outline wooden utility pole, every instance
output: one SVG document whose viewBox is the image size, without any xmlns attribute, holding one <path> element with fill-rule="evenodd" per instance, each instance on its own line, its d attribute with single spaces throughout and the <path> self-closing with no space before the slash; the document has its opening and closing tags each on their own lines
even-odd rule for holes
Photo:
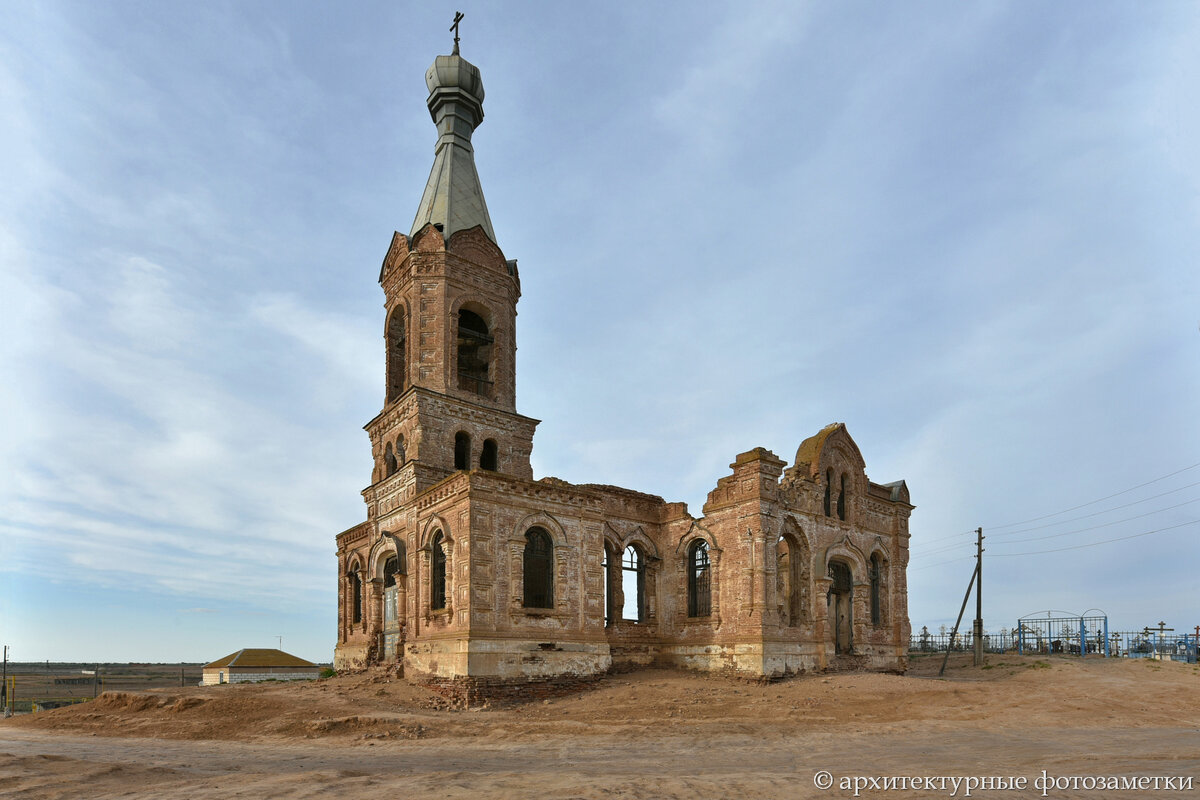
<svg viewBox="0 0 1200 800">
<path fill-rule="evenodd" d="M 945 656 L 938 674 L 939 678 L 943 675 L 949 659 L 951 649 L 956 638 L 959 626 L 979 572 L 978 562 L 976 568 L 974 569 L 957 618 L 948 642 Z"/>
<path fill-rule="evenodd" d="M 982 666 L 984 659 L 983 632 L 982 603 L 982 555 L 983 551 L 982 544 L 983 538 L 981 526 L 977 531 L 977 566 L 975 590 L 976 594 L 976 617 L 974 621 L 974 666 Z"/>
</svg>

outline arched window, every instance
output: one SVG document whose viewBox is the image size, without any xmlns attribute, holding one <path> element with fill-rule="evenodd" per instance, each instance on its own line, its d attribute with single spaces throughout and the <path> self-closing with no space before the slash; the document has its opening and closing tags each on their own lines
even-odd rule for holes
<svg viewBox="0 0 1200 800">
<path fill-rule="evenodd" d="M 392 445 L 389 441 L 385 448 L 384 460 L 385 462 L 385 477 L 395 474 L 398 468 L 396 456 L 395 456 Z"/>
<path fill-rule="evenodd" d="M 847 486 L 848 480 L 846 474 L 842 473 L 840 480 L 840 488 L 837 499 L 837 514 L 839 519 L 846 520 L 846 502 Z"/>
<path fill-rule="evenodd" d="M 786 627 L 798 624 L 795 605 L 796 582 L 794 578 L 791 548 L 786 537 L 781 535 L 777 543 L 777 562 L 776 585 L 781 624 Z"/>
<path fill-rule="evenodd" d="M 444 536 L 439 530 L 434 536 L 431 543 L 431 592 L 430 609 L 439 610 L 446 608 L 446 555 L 444 545 Z"/>
<path fill-rule="evenodd" d="M 711 599 L 710 566 L 707 542 L 701 539 L 697 539 L 690 546 L 688 552 L 688 617 L 708 616 L 711 612 Z"/>
<path fill-rule="evenodd" d="M 833 478 L 833 470 L 829 469 L 826 474 L 826 478 L 824 494 L 824 513 L 826 517 L 831 516 L 831 498 Z"/>
<path fill-rule="evenodd" d="M 359 569 L 356 563 L 352 566 L 348 575 L 349 590 L 351 597 L 351 621 L 356 624 L 362 622 L 363 614 L 363 585 Z"/>
<path fill-rule="evenodd" d="M 397 439 L 395 451 L 396 459 L 399 467 L 403 467 L 406 462 L 406 448 L 404 436 L 400 435 Z"/>
<path fill-rule="evenodd" d="M 484 318 L 474 311 L 462 308 L 458 315 L 457 357 L 458 388 L 490 398 L 493 379 L 491 372 L 492 346 L 494 340 Z"/>
<path fill-rule="evenodd" d="M 471 469 L 470 468 L 471 436 L 465 432 L 459 431 L 455 437 L 455 470 L 461 470 Z"/>
<path fill-rule="evenodd" d="M 777 599 L 781 626 L 798 627 L 809 623 L 811 615 L 809 596 L 810 592 L 809 585 L 811 566 L 811 558 L 807 541 L 798 526 L 789 525 L 777 541 L 777 568 L 776 579 Z"/>
<path fill-rule="evenodd" d="M 498 449 L 496 441 L 492 439 L 488 439 L 484 441 L 480 458 L 480 468 L 484 470 L 496 471 L 498 468 Z"/>
<path fill-rule="evenodd" d="M 523 562 L 523 583 L 524 589 L 523 606 L 529 608 L 553 608 L 553 551 L 551 538 L 545 530 L 536 527 L 527 531 Z"/>
<path fill-rule="evenodd" d="M 384 588 L 390 588 L 396 584 L 396 576 L 399 571 L 399 564 L 398 560 L 395 556 L 391 556 L 385 561 L 383 569 Z"/>
<path fill-rule="evenodd" d="M 392 313 L 388 320 L 386 336 L 387 360 L 387 403 L 397 399 L 403 392 L 407 385 L 406 364 L 406 330 L 403 307 L 398 306 Z"/>
<path fill-rule="evenodd" d="M 625 549 L 622 559 L 622 575 L 621 579 L 624 598 L 622 613 L 622 619 L 643 622 L 645 618 L 645 577 L 644 560 L 641 552 L 636 546 L 631 544 Z"/>
<path fill-rule="evenodd" d="M 876 553 L 871 556 L 869 569 L 870 587 L 870 612 L 872 625 L 877 626 L 882 625 L 881 588 L 881 556 Z"/>
<path fill-rule="evenodd" d="M 615 578 L 614 574 L 615 568 L 615 557 L 606 542 L 603 547 L 602 565 L 604 581 L 604 593 L 605 625 L 608 626 L 614 623 L 615 619 L 614 596 L 613 589 Z"/>
</svg>

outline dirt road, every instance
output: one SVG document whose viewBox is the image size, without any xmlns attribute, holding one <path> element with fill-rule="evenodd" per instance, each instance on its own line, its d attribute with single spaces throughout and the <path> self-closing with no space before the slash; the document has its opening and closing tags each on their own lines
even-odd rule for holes
<svg viewBox="0 0 1200 800">
<path fill-rule="evenodd" d="M 958 669 L 950 681 L 881 675 L 811 676 L 766 686 L 673 672 L 649 671 L 610 678 L 598 690 L 519 708 L 457 712 L 443 709 L 422 689 L 377 673 L 299 686 L 221 687 L 126 696 L 0 724 L 0 798 L 310 798 L 325 797 L 530 798 L 849 797 L 840 781 L 860 777 L 1024 776 L 1028 789 L 971 793 L 974 797 L 1041 798 L 1033 783 L 1039 776 L 1167 776 L 1197 784 L 1189 791 L 1111 791 L 1051 788 L 1046 796 L 1065 798 L 1196 796 L 1200 793 L 1200 671 L 1188 665 L 998 658 L 988 670 Z M 951 790 L 873 790 L 864 785 L 862 797 L 952 797 Z M 831 772 L 835 784 L 826 791 L 813 785 L 818 770 Z"/>
</svg>

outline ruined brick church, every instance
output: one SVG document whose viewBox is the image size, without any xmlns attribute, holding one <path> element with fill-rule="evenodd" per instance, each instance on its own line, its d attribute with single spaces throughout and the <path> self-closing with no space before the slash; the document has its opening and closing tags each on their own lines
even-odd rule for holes
<svg viewBox="0 0 1200 800">
<path fill-rule="evenodd" d="M 537 420 L 518 414 L 515 401 L 516 305 L 521 292 L 517 261 L 505 259 L 491 223 L 473 159 L 472 134 L 483 118 L 481 72 L 459 55 L 457 41 L 452 55 L 438 56 L 427 72 L 428 106 L 438 131 L 433 167 L 409 235 L 395 233 L 379 274 L 385 297 L 386 394 L 382 411 L 366 425 L 375 459 L 371 483 L 363 492 L 368 519 L 337 535 L 338 617 L 337 668 L 398 661 L 410 678 L 470 693 L 588 680 L 613 668 L 654 664 L 761 677 L 834 669 L 905 670 L 910 631 L 906 593 L 910 500 L 904 481 L 878 485 L 867 478 L 863 457 L 843 424 L 830 424 L 800 444 L 791 465 L 762 447 L 738 454 L 695 518 L 683 504 L 630 489 L 533 477 L 530 458 Z"/>
</svg>

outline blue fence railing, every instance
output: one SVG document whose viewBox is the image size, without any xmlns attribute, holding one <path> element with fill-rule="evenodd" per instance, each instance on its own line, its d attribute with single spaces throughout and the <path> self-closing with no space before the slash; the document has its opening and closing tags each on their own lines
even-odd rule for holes
<svg viewBox="0 0 1200 800">
<path fill-rule="evenodd" d="M 1198 663 L 1200 643 L 1194 634 L 1161 633 L 1155 630 L 1084 633 L 1082 647 L 1080 634 L 1073 629 L 1035 630 L 1024 626 L 1020 629 L 984 632 L 984 651 L 990 653 L 1013 653 L 1031 655 L 1098 655 L 1107 657 L 1140 658 Z M 969 652 L 973 650 L 973 640 L 971 631 L 961 631 L 953 638 L 947 633 L 923 630 L 910 638 L 910 653 Z"/>
</svg>

